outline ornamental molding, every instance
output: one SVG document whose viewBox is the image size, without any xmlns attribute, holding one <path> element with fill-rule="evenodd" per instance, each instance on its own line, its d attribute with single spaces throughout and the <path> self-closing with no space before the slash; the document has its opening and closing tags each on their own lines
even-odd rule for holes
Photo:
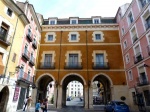
<svg viewBox="0 0 150 112">
<path fill-rule="evenodd" d="M 83 31 L 88 30 L 86 31 L 90 30 L 88 31 L 95 30 L 118 30 L 118 24 L 91 24 L 81 25 L 77 24 L 79 25 L 75 24 L 77 25 L 42 25 L 42 31 Z"/>
</svg>

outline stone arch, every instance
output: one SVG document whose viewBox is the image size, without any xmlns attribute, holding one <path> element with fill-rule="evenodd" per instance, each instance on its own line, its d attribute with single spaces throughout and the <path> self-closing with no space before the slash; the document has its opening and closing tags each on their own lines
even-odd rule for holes
<svg viewBox="0 0 150 112">
<path fill-rule="evenodd" d="M 37 86 L 41 78 L 45 76 L 50 76 L 54 81 L 55 82 L 56 81 L 54 77 L 52 77 L 54 76 L 48 73 L 43 73 L 45 74 L 41 74 L 36 81 L 36 86 Z"/>
<path fill-rule="evenodd" d="M 91 83 L 93 82 L 96 77 L 101 75 L 106 77 L 106 79 L 107 77 L 111 85 L 111 87 L 113 87 L 113 83 L 110 77 L 104 73 L 99 73 L 97 74 L 92 78 Z M 90 85 L 91 85 L 91 84 L 90 83 Z"/>
<path fill-rule="evenodd" d="M 80 75 L 76 73 L 70 73 L 66 75 L 62 78 L 62 79 L 60 83 L 60 85 L 62 85 L 64 80 L 65 80 L 65 78 L 71 75 L 76 75 L 82 79 L 84 83 L 85 86 L 86 84 L 86 82 L 84 78 Z"/>
</svg>

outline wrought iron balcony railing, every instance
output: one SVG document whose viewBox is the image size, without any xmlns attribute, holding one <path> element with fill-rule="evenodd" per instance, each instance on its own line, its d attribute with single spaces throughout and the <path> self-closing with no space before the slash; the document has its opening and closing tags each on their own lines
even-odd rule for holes
<svg viewBox="0 0 150 112">
<path fill-rule="evenodd" d="M 9 34 L 3 34 L 0 30 L 0 43 L 1 41 L 4 45 L 9 46 L 10 46 L 12 38 Z"/>
<path fill-rule="evenodd" d="M 132 38 L 134 44 L 137 40 L 138 40 L 137 35 L 136 33 Z"/>
<path fill-rule="evenodd" d="M 39 68 L 44 69 L 55 69 L 55 63 L 53 62 L 41 62 Z"/>
<path fill-rule="evenodd" d="M 134 57 L 134 62 L 135 64 L 143 60 L 142 52 L 137 53 Z"/>
<path fill-rule="evenodd" d="M 146 78 L 138 77 L 137 80 L 137 86 L 140 86 L 149 85 L 150 83 Z"/>
<path fill-rule="evenodd" d="M 64 70 L 65 69 L 82 69 L 83 68 L 81 64 L 81 62 L 68 62 L 66 63 L 65 64 Z"/>
<path fill-rule="evenodd" d="M 20 81 L 22 81 L 28 83 L 33 83 L 33 76 L 30 75 L 21 70 L 20 69 L 17 80 Z"/>
<path fill-rule="evenodd" d="M 37 48 L 37 44 L 36 40 L 33 40 L 32 45 L 36 50 Z"/>
<path fill-rule="evenodd" d="M 22 57 L 28 61 L 30 57 L 30 54 L 28 50 L 24 50 L 23 54 L 22 52 Z"/>
<path fill-rule="evenodd" d="M 109 63 L 107 62 L 94 62 L 93 65 L 93 69 L 109 69 Z"/>
<path fill-rule="evenodd" d="M 29 62 L 33 67 L 35 64 L 35 58 L 32 56 L 31 55 Z"/>
<path fill-rule="evenodd" d="M 31 31 L 28 29 L 26 36 L 31 43 L 32 41 L 33 40 Z"/>
</svg>

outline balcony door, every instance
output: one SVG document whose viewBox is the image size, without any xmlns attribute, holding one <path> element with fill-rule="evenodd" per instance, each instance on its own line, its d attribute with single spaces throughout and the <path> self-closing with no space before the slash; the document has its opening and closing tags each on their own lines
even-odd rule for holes
<svg viewBox="0 0 150 112">
<path fill-rule="evenodd" d="M 2 26 L 0 28 L 0 39 L 5 40 L 6 40 L 6 36 L 8 32 L 9 26 L 2 22 Z"/>
<path fill-rule="evenodd" d="M 23 65 L 20 67 L 20 71 L 19 78 L 23 78 L 24 74 L 24 65 Z"/>
<path fill-rule="evenodd" d="M 78 54 L 69 54 L 69 64 L 68 62 L 69 66 L 78 66 Z"/>
<path fill-rule="evenodd" d="M 44 67 L 50 67 L 52 64 L 52 54 L 45 54 L 44 65 Z"/>
<path fill-rule="evenodd" d="M 98 66 L 103 67 L 104 65 L 104 54 L 96 54 L 96 64 L 95 62 L 96 66 Z"/>
</svg>

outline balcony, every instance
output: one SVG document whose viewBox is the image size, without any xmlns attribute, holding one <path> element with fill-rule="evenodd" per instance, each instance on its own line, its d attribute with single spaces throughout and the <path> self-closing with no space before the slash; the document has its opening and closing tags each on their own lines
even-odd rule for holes
<svg viewBox="0 0 150 112">
<path fill-rule="evenodd" d="M 67 62 L 65 65 L 64 69 L 82 69 L 83 68 L 81 64 L 81 62 Z"/>
<path fill-rule="evenodd" d="M 94 62 L 93 65 L 93 69 L 109 69 L 109 63 L 107 62 Z"/>
<path fill-rule="evenodd" d="M 52 62 L 41 62 L 39 68 L 42 69 L 55 69 L 55 64 Z"/>
<path fill-rule="evenodd" d="M 35 39 L 32 43 L 32 46 L 35 48 L 33 49 L 37 49 L 37 43 Z"/>
<path fill-rule="evenodd" d="M 134 44 L 137 40 L 138 40 L 137 35 L 136 33 L 132 38 Z"/>
<path fill-rule="evenodd" d="M 24 52 L 22 54 L 22 58 L 23 58 L 28 61 L 29 61 L 30 55 L 29 51 L 28 50 L 24 50 Z"/>
<path fill-rule="evenodd" d="M 148 85 L 150 84 L 148 80 L 146 78 L 138 77 L 137 80 L 137 86 L 141 86 Z"/>
<path fill-rule="evenodd" d="M 10 46 L 11 44 L 12 37 L 10 35 L 6 34 L 3 34 L 0 30 L 0 42 L 6 46 Z"/>
<path fill-rule="evenodd" d="M 32 33 L 28 30 L 27 34 L 26 35 L 27 38 L 31 43 L 33 39 L 32 37 Z"/>
<path fill-rule="evenodd" d="M 149 55 L 150 57 L 150 44 L 149 46 L 148 44 L 147 49 Z"/>
<path fill-rule="evenodd" d="M 18 75 L 17 82 L 23 82 L 28 84 L 32 84 L 33 82 L 33 77 L 30 75 L 21 70 L 20 70 Z"/>
<path fill-rule="evenodd" d="M 142 9 L 146 4 L 146 0 L 139 1 L 141 2 Z"/>
<path fill-rule="evenodd" d="M 135 64 L 143 60 L 143 57 L 141 52 L 137 53 L 134 57 L 134 64 Z"/>
<path fill-rule="evenodd" d="M 29 64 L 33 66 L 35 65 L 35 59 L 32 55 L 32 57 L 30 57 Z"/>
</svg>

